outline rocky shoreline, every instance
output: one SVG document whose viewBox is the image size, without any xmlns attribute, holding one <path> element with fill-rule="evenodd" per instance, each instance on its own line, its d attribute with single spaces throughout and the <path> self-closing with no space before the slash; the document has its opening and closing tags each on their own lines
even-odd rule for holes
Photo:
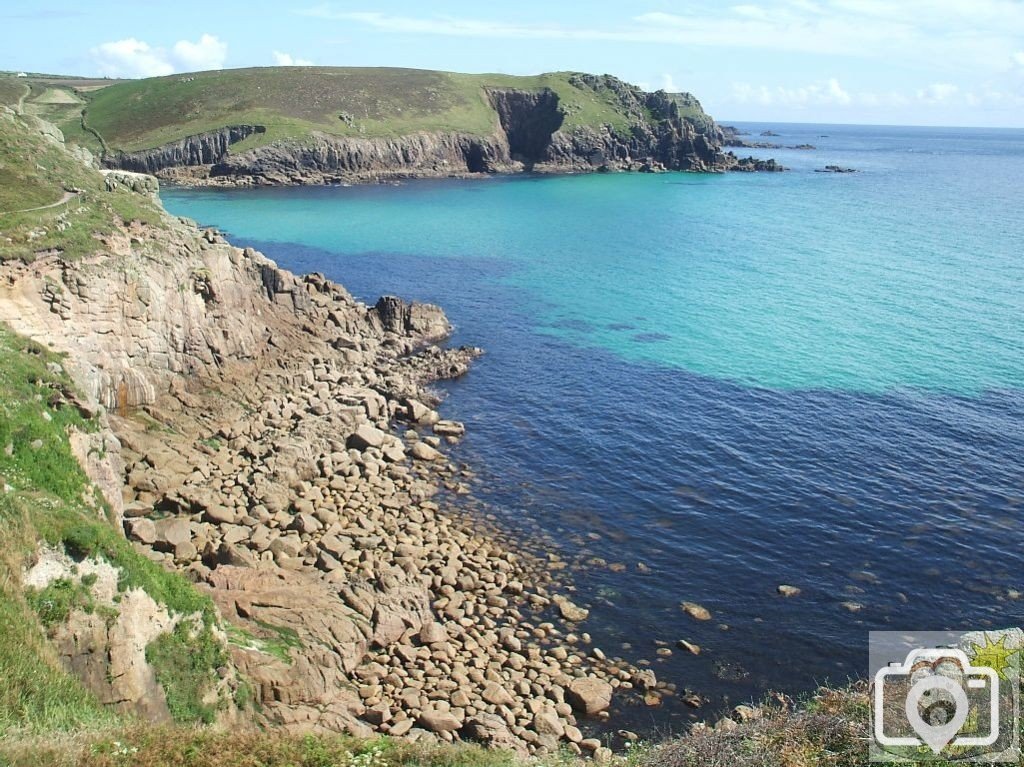
<svg viewBox="0 0 1024 767">
<path fill-rule="evenodd" d="M 461 424 L 440 418 L 432 382 L 465 374 L 480 349 L 440 347 L 452 328 L 440 308 L 385 296 L 370 308 L 321 275 L 294 276 L 253 250 L 234 248 L 218 233 L 157 209 L 159 221 L 126 223 L 97 240 L 94 256 L 70 262 L 57 254 L 0 265 L 0 322 L 67 355 L 65 365 L 84 395 L 83 408 L 99 416 L 102 428 L 82 445 L 83 463 L 110 503 L 111 515 L 142 554 L 185 575 L 213 597 L 227 628 L 232 669 L 225 669 L 225 683 L 250 685 L 258 707 L 250 714 L 256 723 L 299 731 L 334 731 L 433 740 L 472 740 L 525 753 L 552 752 L 562 747 L 603 760 L 612 754 L 589 730 L 607 717 L 617 692 L 634 691 L 654 706 L 675 687 L 590 645 L 585 626 L 587 611 L 572 602 L 567 584 L 557 583 L 558 557 L 530 555 L 457 508 L 473 473 L 444 454 L 465 432 Z M 122 710 L 160 719 L 159 689 L 140 689 L 105 671 L 108 659 L 141 664 L 134 641 L 87 619 L 55 628 L 53 638 L 63 662 Z M 107 176 L 157 206 L 152 179 Z"/>
<path fill-rule="evenodd" d="M 183 187 L 228 189 L 262 187 L 311 186 L 340 186 L 370 184 L 398 184 L 408 181 L 428 179 L 473 180 L 530 173 L 554 176 L 584 175 L 594 173 L 664 173 L 676 170 L 648 157 L 640 161 L 620 162 L 613 165 L 589 166 L 583 164 L 561 165 L 526 165 L 522 163 L 513 163 L 492 171 L 481 172 L 453 169 L 444 165 L 412 171 L 403 169 L 357 172 L 327 172 L 308 168 L 294 169 L 284 173 L 215 175 L 213 165 L 185 166 L 163 169 L 153 174 L 165 184 Z M 723 154 L 726 166 L 692 172 L 724 173 L 729 172 L 783 172 L 790 169 L 771 158 L 740 157 L 730 151 Z"/>
<path fill-rule="evenodd" d="M 524 752 L 554 751 L 562 741 L 573 751 L 606 756 L 600 740 L 585 737 L 578 718 L 606 715 L 615 688 L 649 690 L 659 696 L 671 691 L 651 673 L 608 660 L 577 626 L 588 614 L 557 589 L 545 563 L 513 551 L 446 507 L 467 490 L 468 469 L 449 462 L 441 451 L 464 433 L 461 424 L 440 419 L 421 383 L 463 373 L 477 349 L 440 350 L 433 346 L 411 357 L 380 358 L 359 374 L 367 396 L 353 406 L 353 388 L 337 385 L 352 368 L 320 356 L 299 360 L 289 354 L 286 370 L 304 371 L 295 387 L 283 385 L 280 373 L 265 371 L 253 384 L 264 396 L 256 410 L 238 413 L 200 441 L 192 455 L 168 454 L 143 431 L 123 439 L 127 477 L 135 496 L 125 507 L 125 531 L 154 558 L 185 570 L 209 591 L 225 617 L 243 616 L 257 643 L 281 631 L 295 632 L 300 645 L 291 649 L 292 663 L 269 661 L 260 649 L 232 648 L 237 667 L 258 689 L 266 724 L 420 738 L 467 739 Z M 417 307 L 384 298 L 373 310 L 391 319 Z M 168 400 L 161 416 L 176 429 L 187 430 Z M 182 415 L 196 413 L 196 401 L 178 392 Z M 381 323 L 400 336 L 406 324 L 393 319 Z M 401 437 L 388 427 L 391 416 L 402 424 Z M 173 512 L 154 521 L 153 507 Z"/>
</svg>

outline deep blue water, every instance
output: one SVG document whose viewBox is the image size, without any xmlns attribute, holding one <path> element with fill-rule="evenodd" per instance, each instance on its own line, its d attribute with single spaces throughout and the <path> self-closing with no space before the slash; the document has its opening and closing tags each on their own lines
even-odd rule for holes
<svg viewBox="0 0 1024 767">
<path fill-rule="evenodd" d="M 736 703 L 771 688 L 797 694 L 824 680 L 865 674 L 868 629 L 963 629 L 1024 623 L 1024 553 L 1024 265 L 1020 181 L 1024 174 L 1024 131 L 749 124 L 753 140 L 816 144 L 816 151 L 750 150 L 793 168 L 788 174 L 631 175 L 412 182 L 398 186 L 221 191 L 164 189 L 167 208 L 228 231 L 236 244 L 253 244 L 292 271 L 323 271 L 369 302 L 386 292 L 440 303 L 458 327 L 455 342 L 480 345 L 488 351 L 466 378 L 448 385 L 444 414 L 466 422 L 470 432 L 455 453 L 481 475 L 475 491 L 512 527 L 551 534 L 582 567 L 575 575 L 579 601 L 593 607 L 587 628 L 606 653 L 651 660 L 660 678 Z M 625 720 L 665 729 L 692 713 L 679 705 L 634 711 Z M 705 652 L 656 660 L 654 640 L 700 643 Z M 684 599 L 707 606 L 715 620 L 698 624 L 678 608 Z M 855 167 L 855 175 L 814 173 L 827 163 Z M 782 582 L 802 588 L 801 596 L 785 600 L 774 593 Z M 864 605 L 856 614 L 841 606 L 849 600 Z M 758 138 L 768 127 L 781 137 Z"/>
</svg>

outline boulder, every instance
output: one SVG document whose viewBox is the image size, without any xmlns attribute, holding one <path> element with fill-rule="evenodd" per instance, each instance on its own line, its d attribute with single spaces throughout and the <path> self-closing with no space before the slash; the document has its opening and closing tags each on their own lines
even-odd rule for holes
<svg viewBox="0 0 1024 767">
<path fill-rule="evenodd" d="M 694 643 L 681 639 L 677 643 L 680 648 L 685 650 L 693 655 L 700 655 L 701 651 L 701 647 Z"/>
<path fill-rule="evenodd" d="M 381 448 L 387 440 L 388 436 L 385 432 L 367 423 L 364 423 L 358 427 L 356 431 L 350 435 L 347 442 L 347 446 L 361 451 L 371 448 Z"/>
<path fill-rule="evenodd" d="M 696 620 L 703 621 L 707 621 L 712 618 L 712 614 L 706 608 L 699 604 L 691 602 L 683 602 L 681 605 L 681 609 Z"/>
<path fill-rule="evenodd" d="M 164 548 L 172 549 L 191 540 L 191 528 L 187 519 L 173 517 L 155 521 L 155 544 Z"/>
<path fill-rule="evenodd" d="M 560 739 L 565 733 L 565 726 L 555 712 L 549 710 L 545 710 L 536 714 L 533 719 L 531 726 L 534 731 L 540 735 L 552 735 Z"/>
<path fill-rule="evenodd" d="M 500 706 L 512 706 L 515 702 L 513 696 L 501 685 L 496 682 L 490 682 L 483 689 L 481 696 L 485 701 L 493 705 Z"/>
<path fill-rule="evenodd" d="M 610 684 L 593 677 L 584 677 L 573 680 L 566 690 L 568 702 L 578 711 L 590 715 L 606 710 L 610 707 L 613 689 Z"/>
<path fill-rule="evenodd" d="M 571 622 L 579 622 L 584 620 L 589 616 L 589 611 L 576 605 L 567 598 L 560 595 L 556 595 L 552 599 L 564 619 Z"/>
<path fill-rule="evenodd" d="M 441 459 L 443 456 L 441 452 L 422 441 L 418 441 L 411 447 L 411 453 L 414 459 L 424 461 L 435 461 Z"/>
<path fill-rule="evenodd" d="M 403 445 L 395 443 L 387 446 L 382 449 L 382 454 L 387 461 L 394 463 L 399 463 L 405 459 L 405 451 Z"/>
<path fill-rule="evenodd" d="M 422 644 L 431 644 L 448 641 L 449 637 L 446 630 L 441 624 L 434 622 L 423 624 L 423 626 L 419 633 L 419 639 Z"/>
<path fill-rule="evenodd" d="M 460 422 L 449 420 L 438 420 L 432 427 L 435 434 L 439 436 L 462 437 L 465 432 L 465 426 Z"/>
<path fill-rule="evenodd" d="M 311 534 L 322 530 L 322 524 L 311 513 L 303 512 L 296 515 L 291 526 L 293 529 L 305 534 Z"/>
<path fill-rule="evenodd" d="M 407 734 L 414 726 L 414 721 L 411 719 L 404 719 L 392 724 L 388 732 L 389 735 L 393 737 L 401 737 Z"/>
<path fill-rule="evenodd" d="M 152 520 L 145 518 L 134 518 L 130 519 L 126 519 L 124 525 L 127 536 L 132 539 L 147 545 L 151 545 L 155 543 L 157 536 L 156 526 Z"/>
<path fill-rule="evenodd" d="M 524 755 L 527 745 L 519 738 L 515 737 L 502 717 L 495 714 L 485 714 L 477 715 L 468 721 L 460 734 L 469 739 L 483 744 L 491 748 L 517 752 Z"/>
<path fill-rule="evenodd" d="M 421 402 L 414 399 L 410 398 L 405 401 L 406 416 L 410 422 L 417 423 L 429 424 L 436 423 L 439 419 L 437 413 Z"/>
<path fill-rule="evenodd" d="M 430 732 L 438 733 L 443 732 L 453 732 L 458 730 L 462 727 L 463 722 L 451 712 L 434 709 L 426 709 L 420 715 L 417 720 L 419 726 Z"/>
<path fill-rule="evenodd" d="M 205 520 L 213 524 L 233 524 L 237 522 L 239 516 L 235 509 L 214 503 L 207 507 L 203 516 Z"/>
</svg>

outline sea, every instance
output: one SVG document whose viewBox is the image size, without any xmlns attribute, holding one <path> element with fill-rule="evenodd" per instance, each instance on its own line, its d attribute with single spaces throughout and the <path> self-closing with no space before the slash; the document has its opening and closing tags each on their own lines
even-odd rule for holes
<svg viewBox="0 0 1024 767">
<path fill-rule="evenodd" d="M 592 611 L 583 628 L 605 653 L 653 668 L 658 677 L 705 699 L 699 710 L 670 699 L 657 708 L 626 700 L 613 720 L 647 734 L 672 734 L 692 721 L 777 691 L 795 697 L 866 675 L 869 630 L 969 630 L 1024 624 L 1024 130 L 739 123 L 750 139 L 815 149 L 734 150 L 781 161 L 787 173 L 533 175 L 372 185 L 231 190 L 164 188 L 167 209 L 227 232 L 234 244 L 255 246 L 288 270 L 326 273 L 367 303 L 386 293 L 442 305 L 457 329 L 451 343 L 478 345 L 487 351 L 464 378 L 443 385 L 442 415 L 467 423 L 467 437 L 450 453 L 474 469 L 473 498 L 505 527 L 570 561 L 574 600 Z M 680 608 L 683 601 L 706 606 L 713 618 L 698 622 Z M 678 647 L 679 639 L 701 646 L 699 656 Z M 779 585 L 796 586 L 799 596 L 782 597 Z M 820 173 L 828 164 L 856 172 Z"/>
</svg>

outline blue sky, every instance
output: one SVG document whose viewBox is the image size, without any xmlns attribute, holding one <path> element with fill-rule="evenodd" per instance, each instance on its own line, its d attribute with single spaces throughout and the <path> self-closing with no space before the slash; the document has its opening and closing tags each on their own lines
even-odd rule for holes
<svg viewBox="0 0 1024 767">
<path fill-rule="evenodd" d="M 295 2 L 105 2 L 47 3 L 6 0 L 0 8 L 0 69 L 135 77 L 214 68 L 280 64 L 381 65 L 520 74 L 557 70 L 607 72 L 648 87 L 692 91 L 719 120 L 783 121 L 1024 127 L 1024 0 L 801 0 L 597 2 L 435 3 L 351 0 Z"/>
</svg>

